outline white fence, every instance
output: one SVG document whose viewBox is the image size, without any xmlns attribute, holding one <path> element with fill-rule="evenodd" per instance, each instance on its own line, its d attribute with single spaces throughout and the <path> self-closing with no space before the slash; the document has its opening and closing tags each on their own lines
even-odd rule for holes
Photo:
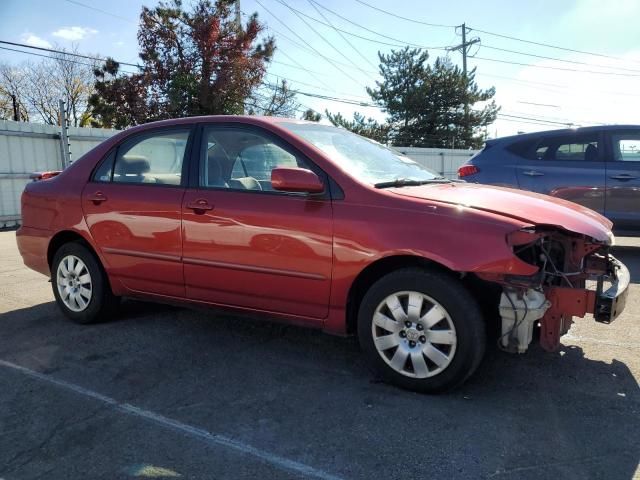
<svg viewBox="0 0 640 480">
<path fill-rule="evenodd" d="M 31 173 L 38 171 L 58 170 L 64 166 L 60 127 L 40 124 L 8 121 L 0 121 L 0 228 L 14 226 L 20 222 L 20 196 Z M 458 167 L 467 161 L 476 151 L 407 147 L 394 147 L 399 151 L 421 164 L 449 178 L 455 178 Z M 68 132 L 72 162 L 105 139 L 115 134 L 116 130 L 70 127 Z"/>
<path fill-rule="evenodd" d="M 420 164 L 448 178 L 457 178 L 457 169 L 479 150 L 449 149 L 426 148 L 410 147 L 394 147 L 394 148 Z"/>
<path fill-rule="evenodd" d="M 13 226 L 20 221 L 20 196 L 26 183 L 30 181 L 29 177 L 31 173 L 39 171 L 58 170 L 63 168 L 63 149 L 60 132 L 60 127 L 33 123 L 5 121 L 0 121 L 0 228 Z M 78 158 L 105 139 L 118 132 L 114 130 L 69 127 L 68 131 L 71 155 L 71 161 Z"/>
</svg>

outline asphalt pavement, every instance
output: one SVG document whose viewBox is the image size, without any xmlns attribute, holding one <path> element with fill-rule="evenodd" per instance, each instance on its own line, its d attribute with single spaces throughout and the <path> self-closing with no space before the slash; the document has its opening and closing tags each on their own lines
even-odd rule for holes
<svg viewBox="0 0 640 480">
<path fill-rule="evenodd" d="M 631 479 L 640 477 L 640 250 L 632 240 L 615 253 L 631 269 L 633 282 L 625 313 L 611 325 L 596 324 L 592 319 L 576 320 L 559 353 L 547 353 L 534 345 L 525 355 L 513 356 L 491 349 L 476 375 L 462 387 L 449 394 L 434 396 L 415 394 L 379 382 L 366 367 L 354 338 L 336 338 L 315 331 L 216 312 L 125 301 L 120 316 L 109 323 L 83 327 L 68 322 L 54 305 L 49 279 L 25 268 L 15 246 L 15 232 L 1 232 L 0 237 L 0 479 L 109 479 L 160 478 L 216 479 L 271 478 L 369 479 L 486 478 L 582 478 Z"/>
</svg>

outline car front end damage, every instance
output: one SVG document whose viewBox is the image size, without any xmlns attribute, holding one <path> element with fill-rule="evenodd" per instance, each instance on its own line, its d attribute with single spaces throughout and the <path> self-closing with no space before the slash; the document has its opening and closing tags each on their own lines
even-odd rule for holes
<svg viewBox="0 0 640 480">
<path fill-rule="evenodd" d="M 524 353 L 532 340 L 534 328 L 539 321 L 540 327 L 540 344 L 546 351 L 556 351 L 560 345 L 560 337 L 567 333 L 573 322 L 573 316 L 582 318 L 591 313 L 595 320 L 602 323 L 610 323 L 624 310 L 630 278 L 627 268 L 608 252 L 615 241 L 612 234 L 604 241 L 598 241 L 587 236 L 550 226 L 539 226 L 522 229 L 511 234 L 506 239 L 516 257 L 538 270 L 532 275 L 490 274 L 477 274 L 483 280 L 498 283 L 503 287 L 499 307 L 501 322 L 501 330 L 498 343 L 503 350 L 515 353 Z"/>
</svg>

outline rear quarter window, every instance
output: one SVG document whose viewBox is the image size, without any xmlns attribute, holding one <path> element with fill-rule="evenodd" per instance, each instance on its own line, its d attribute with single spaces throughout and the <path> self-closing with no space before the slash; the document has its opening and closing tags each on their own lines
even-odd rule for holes
<svg viewBox="0 0 640 480">
<path fill-rule="evenodd" d="M 539 140 L 540 139 L 528 139 L 517 141 L 507 146 L 506 150 L 520 157 L 525 158 L 531 158 L 531 153 L 535 147 Z"/>
</svg>

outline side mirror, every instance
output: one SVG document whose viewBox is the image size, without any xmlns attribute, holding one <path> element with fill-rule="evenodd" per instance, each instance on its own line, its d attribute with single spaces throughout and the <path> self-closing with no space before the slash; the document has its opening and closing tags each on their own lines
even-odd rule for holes
<svg viewBox="0 0 640 480">
<path fill-rule="evenodd" d="M 271 182 L 273 189 L 279 191 L 291 192 L 322 193 L 324 190 L 324 186 L 319 177 L 313 172 L 309 170 L 301 168 L 277 167 L 272 170 L 271 175 Z"/>
</svg>

